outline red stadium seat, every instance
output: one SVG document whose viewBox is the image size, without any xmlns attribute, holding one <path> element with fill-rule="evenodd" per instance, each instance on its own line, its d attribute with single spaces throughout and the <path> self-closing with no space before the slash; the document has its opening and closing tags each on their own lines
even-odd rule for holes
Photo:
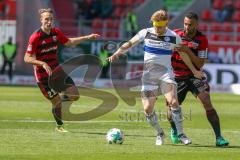
<svg viewBox="0 0 240 160">
<path fill-rule="evenodd" d="M 221 25 L 223 24 L 220 23 L 215 22 L 211 23 L 211 25 L 210 30 L 214 32 L 218 32 L 221 31 Z"/>
<path fill-rule="evenodd" d="M 118 30 L 120 25 L 120 24 L 119 20 L 107 19 L 104 21 L 106 24 L 107 29 L 114 29 Z"/>
<path fill-rule="evenodd" d="M 137 1 L 135 0 L 127 0 L 126 3 L 127 6 L 130 7 L 135 5 L 136 3 L 137 5 Z"/>
<path fill-rule="evenodd" d="M 232 32 L 233 30 L 233 24 L 231 23 L 225 22 L 227 23 L 223 23 L 222 27 L 222 31 L 227 32 Z"/>
<path fill-rule="evenodd" d="M 211 34 L 210 39 L 210 40 L 215 41 L 220 41 L 221 37 L 220 39 L 220 35 L 216 34 Z"/>
<path fill-rule="evenodd" d="M 200 23 L 198 27 L 199 30 L 204 32 L 207 31 L 208 31 L 208 24 L 206 23 Z"/>
<path fill-rule="evenodd" d="M 123 16 L 123 12 L 122 8 L 118 7 L 114 10 L 113 16 L 116 18 L 121 18 L 122 14 Z"/>
<path fill-rule="evenodd" d="M 117 32 L 107 31 L 106 34 L 106 38 L 113 39 L 118 39 L 119 37 L 119 32 Z"/>
<path fill-rule="evenodd" d="M 234 41 L 233 40 L 233 36 L 231 35 L 224 35 L 223 37 L 223 41 L 230 42 Z"/>
<path fill-rule="evenodd" d="M 213 8 L 219 10 L 221 10 L 223 7 L 223 1 L 221 0 L 214 0 L 213 4 Z"/>
<path fill-rule="evenodd" d="M 118 31 L 116 31 L 112 33 L 113 37 L 117 39 L 120 37 L 118 36 L 120 36 Z"/>
<path fill-rule="evenodd" d="M 114 29 L 119 29 L 120 27 L 120 21 L 119 20 L 115 20 L 114 23 L 114 27 L 113 25 Z"/>
<path fill-rule="evenodd" d="M 240 34 L 240 25 L 238 25 L 237 28 L 237 32 L 239 32 Z"/>
<path fill-rule="evenodd" d="M 240 22 L 240 11 L 235 11 L 232 17 L 232 21 L 235 21 Z"/>
<path fill-rule="evenodd" d="M 104 21 L 106 24 L 107 29 L 111 29 L 114 28 L 114 20 L 112 19 L 107 19 Z"/>
<path fill-rule="evenodd" d="M 112 5 L 116 6 L 117 4 L 118 6 L 118 0 L 112 0 Z"/>
<path fill-rule="evenodd" d="M 240 35 L 239 37 L 238 35 L 236 40 L 239 42 L 240 42 Z"/>
<path fill-rule="evenodd" d="M 213 17 L 210 10 L 207 9 L 205 10 L 201 13 L 201 19 L 207 21 L 214 19 L 213 18 Z"/>
<path fill-rule="evenodd" d="M 122 6 L 126 6 L 126 1 L 128 0 L 113 0 L 113 4 L 118 7 Z"/>
<path fill-rule="evenodd" d="M 234 7 L 235 5 L 235 9 L 240 10 L 240 0 L 238 0 L 236 1 Z"/>
<path fill-rule="evenodd" d="M 98 18 L 95 18 L 92 23 L 92 28 L 102 28 L 103 26 L 103 20 Z"/>
</svg>

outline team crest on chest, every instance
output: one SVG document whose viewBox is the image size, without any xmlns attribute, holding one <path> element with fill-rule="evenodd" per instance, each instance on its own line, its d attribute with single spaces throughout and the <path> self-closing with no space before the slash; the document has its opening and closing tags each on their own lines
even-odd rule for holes
<svg viewBox="0 0 240 160">
<path fill-rule="evenodd" d="M 164 40 L 165 42 L 169 42 L 170 41 L 170 37 L 166 36 L 165 35 Z"/>
</svg>

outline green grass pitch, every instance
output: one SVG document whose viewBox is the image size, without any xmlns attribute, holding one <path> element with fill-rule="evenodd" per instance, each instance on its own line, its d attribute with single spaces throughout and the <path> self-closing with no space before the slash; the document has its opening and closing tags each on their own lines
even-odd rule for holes
<svg viewBox="0 0 240 160">
<path fill-rule="evenodd" d="M 163 128 L 166 134 L 164 146 L 155 146 L 155 131 L 145 122 L 141 102 L 138 97 L 136 106 L 129 106 L 119 98 L 118 106 L 112 111 L 104 115 L 89 121 L 73 122 L 66 122 L 65 127 L 71 132 L 67 133 L 58 133 L 54 131 L 55 124 L 51 114 L 51 104 L 43 97 L 38 88 L 34 87 L 8 87 L 0 86 L 0 160 L 164 160 L 236 160 L 240 159 L 240 100 L 239 95 L 221 94 L 212 94 L 211 97 L 214 105 L 219 115 L 221 121 L 222 133 L 226 139 L 230 141 L 230 147 L 220 148 L 215 147 L 215 141 L 214 134 L 208 122 L 202 107 L 190 93 L 183 105 L 184 117 L 184 129 L 186 133 L 192 140 L 193 144 L 186 146 L 179 144 L 175 145 L 171 144 L 169 136 L 169 126 L 165 116 L 165 108 L 163 99 L 159 98 L 155 109 L 160 115 L 160 124 Z M 92 110 L 102 102 L 97 99 L 82 96 L 79 101 L 73 103 L 71 110 L 74 113 L 82 113 Z M 107 144 L 105 137 L 106 132 L 113 127 L 120 128 L 125 134 L 125 142 L 121 145 L 115 145 Z M 117 95 L 113 90 L 103 90 L 107 92 Z"/>
</svg>

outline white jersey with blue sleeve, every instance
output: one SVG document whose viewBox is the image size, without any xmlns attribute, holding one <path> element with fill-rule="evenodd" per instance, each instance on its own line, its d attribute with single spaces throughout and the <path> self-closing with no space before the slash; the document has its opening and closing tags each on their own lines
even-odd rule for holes
<svg viewBox="0 0 240 160">
<path fill-rule="evenodd" d="M 139 41 L 144 41 L 144 62 L 146 63 L 150 62 L 151 63 L 155 63 L 163 65 L 168 68 L 169 67 L 171 67 L 171 56 L 173 53 L 173 49 L 175 45 L 181 43 L 181 39 L 179 35 L 178 35 L 173 31 L 167 28 L 166 32 L 164 35 L 158 36 L 155 34 L 154 33 L 154 28 L 147 28 L 138 32 L 137 37 L 138 35 Z"/>
<path fill-rule="evenodd" d="M 166 33 L 160 36 L 159 36 L 154 33 L 154 28 L 147 28 L 138 32 L 138 33 L 135 37 L 136 39 L 137 37 L 139 41 L 144 41 L 144 69 L 142 79 L 143 84 L 142 88 L 142 92 L 151 90 L 155 90 L 160 87 L 162 89 L 164 88 L 159 86 L 160 82 L 162 81 L 166 83 L 172 83 L 176 84 L 173 73 L 171 63 L 171 56 L 172 56 L 175 45 L 181 43 L 181 38 L 173 31 L 167 28 Z"/>
</svg>

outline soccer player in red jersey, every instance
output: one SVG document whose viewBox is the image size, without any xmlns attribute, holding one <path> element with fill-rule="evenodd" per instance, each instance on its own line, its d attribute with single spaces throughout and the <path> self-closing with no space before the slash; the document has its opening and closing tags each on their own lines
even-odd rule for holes
<svg viewBox="0 0 240 160">
<path fill-rule="evenodd" d="M 176 29 L 175 32 L 180 36 L 182 40 L 182 44 L 178 45 L 179 46 L 174 48 L 176 52 L 172 55 L 172 63 L 173 71 L 175 75 L 175 79 L 178 85 L 178 100 L 180 105 L 184 101 L 187 93 L 189 91 L 199 100 L 205 109 L 207 118 L 213 129 L 216 137 L 216 146 L 226 146 L 230 143 L 224 139 L 221 134 L 220 124 L 218 115 L 212 104 L 209 93 L 210 89 L 208 84 L 206 80 L 195 78 L 192 72 L 182 60 L 182 59 L 178 52 L 184 52 L 188 54 L 196 68 L 200 70 L 203 66 L 207 58 L 208 42 L 207 37 L 197 30 L 198 24 L 198 17 L 196 13 L 190 12 L 185 16 L 184 21 L 184 29 Z M 172 127 L 171 132 L 171 139 L 173 143 L 178 143 L 176 127 L 171 117 L 170 111 L 168 117 Z"/>
<path fill-rule="evenodd" d="M 62 114 L 61 110 L 62 106 L 62 99 L 59 93 L 63 92 L 68 98 L 64 100 L 75 101 L 79 99 L 79 92 L 72 79 L 69 77 L 67 75 L 59 65 L 57 58 L 57 51 L 60 43 L 67 46 L 74 46 L 78 44 L 83 41 L 99 38 L 99 34 L 92 34 L 85 36 L 71 38 L 67 38 L 61 31 L 60 29 L 53 27 L 54 18 L 52 9 L 48 8 L 48 9 L 39 9 L 41 27 L 31 35 L 29 41 L 26 53 L 24 59 L 25 62 L 33 65 L 34 69 L 34 74 L 38 85 L 43 94 L 47 99 L 51 101 L 52 105 L 53 105 L 52 112 L 57 124 L 56 130 L 60 132 L 68 132 L 63 127 Z M 53 71 L 57 73 L 58 77 L 55 78 L 57 84 L 63 81 L 59 81 L 67 77 L 66 82 L 69 85 L 65 86 L 64 84 L 57 85 L 60 86 L 56 89 L 51 87 L 48 82 L 50 76 L 52 75 Z"/>
</svg>

